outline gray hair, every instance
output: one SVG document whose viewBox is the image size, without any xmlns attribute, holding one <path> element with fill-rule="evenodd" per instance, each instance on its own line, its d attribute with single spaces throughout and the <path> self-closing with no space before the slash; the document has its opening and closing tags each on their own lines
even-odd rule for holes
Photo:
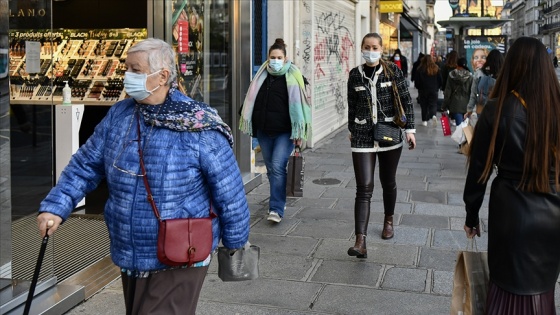
<svg viewBox="0 0 560 315">
<path fill-rule="evenodd" d="M 161 39 L 153 38 L 148 38 L 137 43 L 130 48 L 127 53 L 131 53 L 142 52 L 146 53 L 151 73 L 164 69 L 168 70 L 170 74 L 166 84 L 169 85 L 176 80 L 177 74 L 177 70 L 175 62 L 176 55 L 174 50 L 171 45 Z"/>
</svg>

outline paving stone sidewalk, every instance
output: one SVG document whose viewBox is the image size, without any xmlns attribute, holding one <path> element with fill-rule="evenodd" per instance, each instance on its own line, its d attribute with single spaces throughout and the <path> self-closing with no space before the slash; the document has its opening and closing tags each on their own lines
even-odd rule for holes
<svg viewBox="0 0 560 315">
<path fill-rule="evenodd" d="M 389 241 L 380 239 L 383 215 L 381 186 L 377 178 L 375 183 L 368 236 L 368 259 L 359 259 L 346 255 L 347 248 L 354 244 L 354 226 L 353 209 L 355 190 L 355 181 L 346 126 L 337 130 L 313 148 L 305 150 L 305 175 L 304 198 L 289 198 L 285 217 L 280 224 L 271 224 L 266 219 L 269 186 L 265 176 L 262 184 L 247 195 L 251 211 L 251 226 L 250 243 L 261 246 L 260 278 L 250 282 L 224 283 L 217 277 L 217 260 L 213 260 L 201 294 L 197 314 L 265 314 L 284 315 L 309 314 L 449 314 L 454 264 L 458 251 L 467 247 L 463 225 L 465 216 L 462 195 L 466 171 L 466 157 L 457 153 L 457 144 L 449 137 L 443 136 L 440 124 L 423 127 L 416 118 L 418 148 L 412 152 L 404 148 L 397 173 L 398 197 L 395 213 L 395 237 Z M 124 314 L 124 305 L 119 279 L 96 295 L 67 313 L 71 315 L 96 314 Z M 487 233 L 477 240 L 478 249 L 485 250 L 487 245 Z M 480 214 L 486 227 L 488 198 L 486 198 Z M 557 284 L 556 305 L 560 306 L 559 289 Z M 415 101 L 416 117 L 420 117 L 420 109 Z M 411 87 L 412 98 L 416 99 L 417 91 Z"/>
</svg>

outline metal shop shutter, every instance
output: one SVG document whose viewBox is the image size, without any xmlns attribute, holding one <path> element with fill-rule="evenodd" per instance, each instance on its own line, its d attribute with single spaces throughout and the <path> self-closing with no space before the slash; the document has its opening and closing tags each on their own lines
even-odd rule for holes
<svg viewBox="0 0 560 315">
<path fill-rule="evenodd" d="M 347 80 L 349 72 L 355 65 L 355 52 L 359 45 L 355 38 L 355 4 L 350 1 L 341 0 L 337 1 L 315 1 L 313 12 L 313 87 L 313 141 L 316 142 L 324 138 L 347 122 Z"/>
</svg>

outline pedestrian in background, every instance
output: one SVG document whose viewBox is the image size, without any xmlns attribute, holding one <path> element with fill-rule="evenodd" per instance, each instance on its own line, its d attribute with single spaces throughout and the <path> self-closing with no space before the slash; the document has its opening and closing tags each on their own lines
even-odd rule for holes
<svg viewBox="0 0 560 315">
<path fill-rule="evenodd" d="M 443 70 L 443 68 L 445 64 L 442 56 L 440 55 L 438 55 L 436 61 L 436 65 L 441 69 L 439 70 Z"/>
<path fill-rule="evenodd" d="M 166 41 L 151 38 L 135 43 L 127 52 L 124 88 L 130 97 L 113 105 L 85 144 L 78 149 L 61 175 L 56 185 L 41 203 L 37 220 L 42 236 L 46 233 L 48 220 L 55 223 L 47 232 L 52 235 L 68 217 L 77 204 L 106 177 L 109 188 L 109 197 L 104 209 L 104 215 L 109 234 L 112 260 L 120 268 L 127 314 L 195 314 L 200 291 L 209 266 L 212 254 L 191 266 L 168 266 L 158 260 L 158 221 L 150 204 L 144 180 L 148 182 L 155 202 L 163 219 L 210 217 L 210 208 L 219 217 L 212 219 L 213 251 L 221 241 L 227 248 L 236 249 L 245 246 L 249 233 L 249 212 L 242 180 L 232 149 L 233 139 L 230 128 L 224 123 L 215 110 L 206 104 L 193 100 L 178 91 L 176 83 L 177 69 L 174 49 Z"/>
<path fill-rule="evenodd" d="M 424 54 L 423 53 L 419 53 L 418 58 L 413 64 L 411 72 L 411 82 L 414 82 L 414 86 L 418 89 L 418 88 L 415 81 L 416 73 L 418 66 L 419 66 L 422 59 L 423 56 L 424 58 Z M 419 89 L 418 91 L 418 95 L 416 100 L 419 104 L 421 101 L 421 97 Z"/>
<path fill-rule="evenodd" d="M 422 125 L 427 127 L 428 120 L 433 120 L 433 126 L 437 125 L 437 116 L 436 118 L 437 108 L 438 92 L 442 85 L 442 79 L 440 69 L 435 63 L 432 56 L 427 55 L 422 58 L 421 63 L 416 72 L 415 84 L 418 89 L 420 94 L 423 96 L 420 103 L 421 107 Z"/>
<path fill-rule="evenodd" d="M 375 125 L 382 120 L 390 123 L 390 127 L 402 131 L 400 127 L 392 123 L 393 117 L 396 113 L 394 101 L 392 83 L 397 85 L 398 93 L 406 114 L 405 139 L 408 144 L 409 149 L 414 149 L 416 145 L 414 133 L 414 113 L 413 106 L 404 76 L 394 63 L 386 62 L 381 59 L 383 49 L 381 36 L 376 33 L 369 33 L 363 39 L 361 44 L 362 56 L 366 62 L 350 71 L 348 82 L 348 126 L 350 133 L 350 138 L 354 171 L 356 179 L 356 194 L 354 212 L 356 237 L 354 246 L 348 249 L 348 255 L 360 258 L 367 258 L 366 238 L 370 213 L 370 206 L 374 185 L 374 174 L 376 159 L 379 158 L 379 177 L 383 192 L 384 218 L 381 236 L 385 240 L 393 237 L 393 216 L 397 195 L 396 172 L 403 145 L 402 136 L 396 144 L 383 144 L 373 140 L 373 130 Z"/>
<path fill-rule="evenodd" d="M 477 115 L 481 113 L 484 106 L 488 100 L 488 96 L 493 88 L 498 74 L 501 69 L 504 59 L 502 54 L 498 49 L 493 49 L 488 55 L 485 63 L 481 69 L 476 70 L 481 72 L 478 78 L 473 78 L 469 102 L 467 106 L 467 112 L 464 118 L 470 117 L 474 111 Z"/>
<path fill-rule="evenodd" d="M 467 111 L 467 107 L 470 97 L 471 86 L 473 81 L 473 77 L 468 68 L 466 58 L 460 58 L 457 63 L 457 69 L 450 71 L 444 94 L 444 99 L 442 107 L 443 110 L 449 110 L 450 114 L 450 117 L 454 119 L 457 126 L 459 126 L 463 121 L 464 116 Z"/>
<path fill-rule="evenodd" d="M 447 80 L 449 73 L 457 68 L 458 55 L 457 51 L 452 50 L 454 51 L 449 52 L 447 56 L 446 60 L 442 73 L 442 80 L 443 84 L 442 87 L 442 91 L 445 91 Z"/>
<path fill-rule="evenodd" d="M 241 111 L 240 130 L 245 133 L 257 137 L 265 164 L 270 185 L 269 210 L 267 220 L 277 223 L 281 222 L 284 215 L 286 200 L 287 166 L 289 157 L 295 146 L 301 146 L 302 140 L 306 140 L 311 127 L 311 111 L 305 93 L 305 86 L 303 77 L 300 71 L 291 61 L 287 60 L 286 47 L 283 39 L 278 38 L 269 49 L 268 59 L 260 68 L 251 82 Z"/>
<path fill-rule="evenodd" d="M 560 86 L 554 69 L 547 56 L 546 48 L 537 38 L 521 37 L 510 48 L 489 100 L 479 118 L 472 141 L 464 193 L 466 216 L 464 229 L 468 238 L 481 235 L 479 213 L 492 171 L 496 168 L 496 176 L 492 182 L 488 210 L 488 257 L 490 281 L 485 314 L 496 315 L 556 314 L 555 308 L 554 293 L 560 270 L 560 216 L 560 153 L 560 126 L 557 121 L 560 114 Z"/>
<path fill-rule="evenodd" d="M 408 62 L 406 57 L 402 54 L 400 49 L 396 49 L 393 55 L 390 59 L 390 61 L 391 61 L 397 65 L 397 66 L 401 71 L 402 72 L 405 79 L 406 81 L 408 78 Z M 408 87 L 408 82 L 406 82 L 406 83 Z"/>
</svg>

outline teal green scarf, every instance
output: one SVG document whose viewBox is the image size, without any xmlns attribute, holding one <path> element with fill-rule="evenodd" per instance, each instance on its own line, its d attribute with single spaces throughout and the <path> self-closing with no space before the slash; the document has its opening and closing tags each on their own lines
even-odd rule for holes
<svg viewBox="0 0 560 315">
<path fill-rule="evenodd" d="M 276 72 L 268 67 L 269 62 L 267 60 L 260 68 L 253 79 L 250 85 L 243 104 L 240 121 L 240 130 L 249 135 L 253 136 L 252 123 L 252 115 L 257 94 L 268 74 L 280 76 L 286 74 L 286 78 L 289 101 L 289 112 L 292 126 L 291 139 L 301 139 L 306 140 L 311 129 L 311 109 L 305 94 L 305 87 L 302 74 L 298 68 L 289 61 L 285 64 L 283 68 Z"/>
</svg>

